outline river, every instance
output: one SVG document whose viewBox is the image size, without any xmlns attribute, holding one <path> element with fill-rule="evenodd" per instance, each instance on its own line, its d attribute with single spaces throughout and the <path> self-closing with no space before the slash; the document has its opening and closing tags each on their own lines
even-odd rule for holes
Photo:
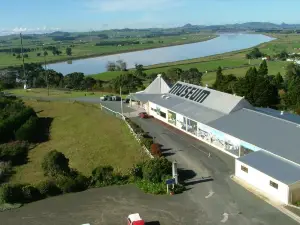
<svg viewBox="0 0 300 225">
<path fill-rule="evenodd" d="M 207 41 L 182 45 L 167 47 L 124 53 L 76 60 L 73 60 L 71 64 L 64 62 L 49 64 L 48 67 L 65 75 L 66 74 L 74 72 L 81 72 L 86 75 L 100 73 L 106 71 L 106 65 L 108 61 L 114 62 L 121 59 L 126 62 L 128 68 L 133 68 L 136 63 L 146 66 L 156 64 L 176 61 L 189 59 L 208 56 L 249 48 L 260 44 L 266 42 L 273 40 L 273 38 L 259 34 L 222 34 L 218 37 Z"/>
</svg>

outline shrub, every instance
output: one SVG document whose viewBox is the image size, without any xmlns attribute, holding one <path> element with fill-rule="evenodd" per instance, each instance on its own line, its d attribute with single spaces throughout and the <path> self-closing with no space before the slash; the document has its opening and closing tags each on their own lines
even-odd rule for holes
<svg viewBox="0 0 300 225">
<path fill-rule="evenodd" d="M 100 166 L 96 168 L 92 171 L 91 184 L 94 186 L 99 187 L 103 186 L 112 185 L 113 183 L 113 170 L 114 170 L 112 166 Z"/>
<path fill-rule="evenodd" d="M 141 145 L 143 145 L 148 149 L 150 149 L 152 144 L 153 144 L 153 138 L 151 137 L 142 137 L 141 140 Z"/>
<path fill-rule="evenodd" d="M 178 194 L 184 192 L 186 189 L 186 187 L 182 185 L 178 184 L 174 186 L 174 190 L 173 190 L 175 194 Z"/>
<path fill-rule="evenodd" d="M 167 160 L 166 158 L 162 157 L 160 158 L 156 158 L 146 161 L 144 165 L 143 166 L 143 178 L 147 180 L 155 183 L 159 183 L 163 181 L 165 176 L 170 176 L 172 173 L 172 163 Z"/>
<path fill-rule="evenodd" d="M 139 163 L 139 164 L 133 166 L 133 167 L 130 171 L 130 175 L 132 176 L 136 179 L 142 179 L 143 177 L 143 163 Z"/>
<path fill-rule="evenodd" d="M 0 201 L 3 203 L 22 203 L 24 200 L 22 189 L 23 185 L 15 185 L 5 184 L 1 186 L 0 191 Z"/>
<path fill-rule="evenodd" d="M 42 168 L 46 176 L 50 176 L 54 177 L 57 175 L 68 175 L 70 172 L 69 164 L 69 160 L 70 159 L 66 158 L 64 154 L 55 150 L 54 150 L 50 152 L 44 157 L 42 164 Z"/>
<path fill-rule="evenodd" d="M 129 177 L 128 175 L 124 175 L 119 173 L 114 173 L 113 176 L 113 180 L 112 184 L 117 185 L 123 185 L 128 183 L 129 181 Z"/>
<path fill-rule="evenodd" d="M 151 146 L 151 153 L 153 156 L 160 157 L 162 156 L 162 151 L 161 153 L 160 145 L 156 143 L 153 143 Z"/>
<path fill-rule="evenodd" d="M 11 163 L 9 162 L 1 162 L 0 160 L 0 183 L 4 182 L 5 180 L 11 173 L 12 168 L 11 167 Z"/>
<path fill-rule="evenodd" d="M 61 194 L 61 190 L 59 189 L 55 183 L 55 182 L 48 180 L 44 181 L 43 181 L 39 183 L 36 187 L 38 189 L 42 196 L 46 197 L 51 196 L 55 196 Z"/>
<path fill-rule="evenodd" d="M 137 186 L 142 190 L 147 193 L 156 194 L 165 194 L 166 192 L 166 185 L 162 182 L 158 183 L 154 183 L 146 180 L 138 180 L 136 183 Z"/>
<path fill-rule="evenodd" d="M 27 141 L 32 142 L 36 141 L 36 139 L 38 132 L 38 117 L 32 116 L 16 131 L 15 136 L 17 140 L 23 141 Z"/>
<path fill-rule="evenodd" d="M 56 181 L 57 185 L 63 193 L 77 192 L 85 190 L 88 186 L 89 182 L 89 179 L 84 176 L 79 174 L 75 179 L 73 177 L 60 175 L 56 178 Z"/>
<path fill-rule="evenodd" d="M 38 189 L 35 187 L 28 185 L 22 187 L 22 202 L 27 203 L 39 200 L 43 197 L 42 196 Z"/>
<path fill-rule="evenodd" d="M 17 141 L 9 143 L 0 145 L 0 160 L 3 161 L 7 161 L 5 162 L 12 161 L 10 162 L 14 165 L 17 165 L 25 163 L 27 159 L 27 155 L 29 147 L 28 143 L 23 141 Z"/>
</svg>

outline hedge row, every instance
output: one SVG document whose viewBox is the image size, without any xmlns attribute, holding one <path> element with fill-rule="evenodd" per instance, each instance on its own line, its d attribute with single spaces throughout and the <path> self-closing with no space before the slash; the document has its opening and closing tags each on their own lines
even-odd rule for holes
<svg viewBox="0 0 300 225">
<path fill-rule="evenodd" d="M 0 145 L 0 161 L 9 162 L 13 163 L 11 164 L 14 165 L 19 165 L 25 163 L 27 158 L 27 154 L 29 149 L 29 145 L 28 142 L 24 141 L 14 141 L 16 142 L 12 142 Z"/>
</svg>

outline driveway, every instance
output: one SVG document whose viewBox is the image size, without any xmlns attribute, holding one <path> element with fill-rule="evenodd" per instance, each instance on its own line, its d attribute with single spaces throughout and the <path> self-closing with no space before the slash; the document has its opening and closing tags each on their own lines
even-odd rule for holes
<svg viewBox="0 0 300 225">
<path fill-rule="evenodd" d="M 177 160 L 182 179 L 184 179 L 190 189 L 186 192 L 183 195 L 189 200 L 187 204 L 196 205 L 199 213 L 197 215 L 202 224 L 221 224 L 226 223 L 232 225 L 265 225 L 269 224 L 276 225 L 288 225 L 297 224 L 296 222 L 243 188 L 231 180 L 229 176 L 234 173 L 234 159 L 226 154 L 177 130 L 170 127 L 155 119 L 142 119 L 137 117 L 132 119 L 139 124 L 154 137 L 156 141 L 162 145 L 163 154 L 171 160 Z M 214 181 L 201 182 L 201 177 L 206 177 L 211 176 Z"/>
</svg>

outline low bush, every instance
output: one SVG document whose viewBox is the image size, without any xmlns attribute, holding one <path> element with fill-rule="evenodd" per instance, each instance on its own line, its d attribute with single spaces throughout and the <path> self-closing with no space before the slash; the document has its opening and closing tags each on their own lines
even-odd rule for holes
<svg viewBox="0 0 300 225">
<path fill-rule="evenodd" d="M 159 144 L 155 143 L 152 144 L 150 150 L 151 148 L 151 154 L 156 157 L 161 157 L 162 155 L 161 149 Z"/>
<path fill-rule="evenodd" d="M 47 180 L 39 183 L 36 187 L 39 191 L 43 197 L 54 196 L 61 194 L 62 192 L 58 187 L 54 181 Z"/>
<path fill-rule="evenodd" d="M 16 140 L 24 141 L 35 142 L 38 132 L 38 117 L 34 116 L 32 116 L 16 131 L 15 136 Z"/>
<path fill-rule="evenodd" d="M 113 172 L 114 170 L 112 166 L 100 166 L 96 168 L 92 171 L 91 181 L 91 185 L 97 187 L 112 185 L 113 183 Z"/>
<path fill-rule="evenodd" d="M 0 184 L 6 180 L 9 175 L 10 175 L 12 170 L 11 163 L 9 162 L 1 162 L 0 160 Z"/>
<path fill-rule="evenodd" d="M 132 121 L 133 120 L 127 119 L 126 120 L 136 134 L 138 134 L 143 133 L 143 129 L 137 124 Z"/>
<path fill-rule="evenodd" d="M 0 161 L 6 161 L 6 162 L 10 161 L 12 164 L 13 165 L 17 165 L 25 163 L 27 160 L 27 156 L 29 148 L 29 144 L 27 142 L 21 141 L 16 141 L 14 142 L 8 143 L 0 145 Z"/>
<path fill-rule="evenodd" d="M 174 186 L 174 190 L 173 190 L 175 194 L 179 194 L 185 191 L 186 189 L 186 187 L 180 184 L 178 184 Z"/>
<path fill-rule="evenodd" d="M 42 196 L 39 190 L 35 187 L 28 185 L 22 187 L 22 203 L 27 203 L 39 200 L 43 197 Z"/>
<path fill-rule="evenodd" d="M 143 163 L 139 163 L 139 164 L 133 166 L 131 170 L 130 171 L 130 176 L 131 176 L 135 179 L 143 179 Z"/>
<path fill-rule="evenodd" d="M 154 183 L 147 180 L 139 180 L 135 182 L 137 186 L 138 187 L 142 190 L 147 193 L 156 194 L 165 194 L 166 192 L 166 185 L 162 182 L 158 183 Z"/>
<path fill-rule="evenodd" d="M 143 166 L 143 179 L 147 180 L 151 182 L 157 183 L 164 182 L 165 177 L 168 176 L 172 175 L 172 163 L 167 160 L 166 158 L 162 157 L 160 158 L 156 158 L 146 161 Z"/>
<path fill-rule="evenodd" d="M 142 137 L 141 140 L 141 145 L 143 145 L 148 149 L 150 149 L 152 144 L 153 144 L 153 138 L 151 137 Z"/>
<path fill-rule="evenodd" d="M 70 174 L 69 161 L 69 159 L 65 157 L 66 156 L 62 153 L 55 150 L 52 151 L 48 153 L 47 153 L 43 160 L 42 164 L 42 168 L 44 172 L 45 176 L 50 176 L 54 177 L 58 175 L 63 175 L 65 176 Z"/>
<path fill-rule="evenodd" d="M 59 175 L 56 179 L 56 183 L 60 190 L 64 193 L 78 192 L 86 190 L 89 184 L 89 180 L 88 178 L 80 174 L 75 178 L 69 176 Z"/>
<path fill-rule="evenodd" d="M 24 200 L 23 193 L 22 191 L 23 185 L 17 185 L 3 184 L 0 188 L 0 202 L 5 203 L 22 203 Z"/>
</svg>

